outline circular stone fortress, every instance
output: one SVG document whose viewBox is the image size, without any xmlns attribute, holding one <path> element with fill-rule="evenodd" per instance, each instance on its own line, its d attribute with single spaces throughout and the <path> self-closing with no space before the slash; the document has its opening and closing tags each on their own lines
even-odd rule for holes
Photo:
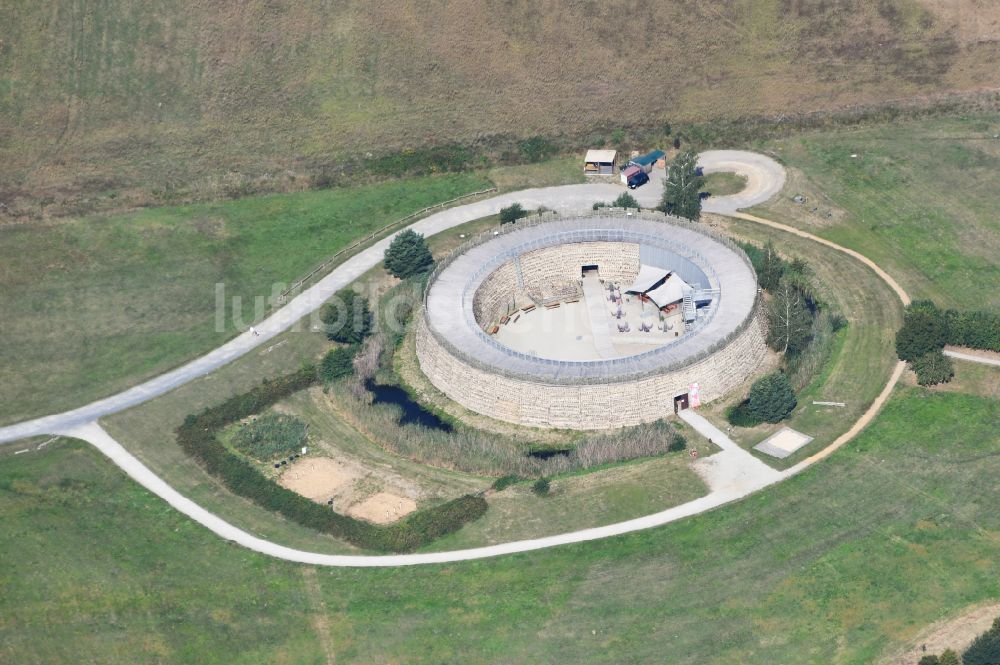
<svg viewBox="0 0 1000 665">
<path fill-rule="evenodd" d="M 471 241 L 439 264 L 429 280 L 416 338 L 419 364 L 433 385 L 457 402 L 478 413 L 517 424 L 546 428 L 605 429 L 654 421 L 691 404 L 712 400 L 745 382 L 765 357 L 764 328 L 755 273 L 745 254 L 733 242 L 696 224 L 657 213 L 605 209 L 591 214 L 564 216 L 548 213 Z"/>
</svg>

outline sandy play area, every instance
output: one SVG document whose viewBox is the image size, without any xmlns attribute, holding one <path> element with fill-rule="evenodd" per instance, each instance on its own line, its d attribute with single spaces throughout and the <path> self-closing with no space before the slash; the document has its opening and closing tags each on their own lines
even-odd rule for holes
<svg viewBox="0 0 1000 665">
<path fill-rule="evenodd" d="M 390 523 L 414 511 L 417 505 L 412 498 L 384 490 L 371 494 L 370 490 L 372 479 L 360 469 L 327 457 L 307 457 L 297 461 L 281 474 L 278 484 L 318 503 L 333 501 L 333 510 L 376 523 Z"/>
</svg>

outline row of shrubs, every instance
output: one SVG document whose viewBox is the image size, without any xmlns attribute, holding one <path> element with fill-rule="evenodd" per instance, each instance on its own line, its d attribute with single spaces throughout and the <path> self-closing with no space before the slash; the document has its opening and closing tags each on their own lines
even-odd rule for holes
<svg viewBox="0 0 1000 665">
<path fill-rule="evenodd" d="M 293 373 L 265 382 L 248 392 L 231 398 L 196 415 L 189 415 L 176 431 L 178 443 L 211 474 L 221 480 L 229 490 L 306 527 L 332 535 L 364 549 L 388 552 L 405 552 L 414 550 L 458 529 L 483 515 L 487 509 L 486 501 L 480 496 L 466 495 L 437 506 L 419 511 L 392 525 L 380 526 L 337 513 L 275 483 L 262 474 L 253 464 L 231 453 L 219 440 L 217 434 L 224 427 L 263 410 L 285 397 L 317 383 L 317 368 L 310 364 Z"/>
<path fill-rule="evenodd" d="M 896 335 L 896 350 L 899 358 L 908 362 L 921 385 L 931 385 L 948 381 L 955 375 L 952 361 L 941 351 L 946 344 L 992 351 L 1000 351 L 1000 314 L 982 311 L 941 310 L 930 300 L 917 300 L 907 306 L 902 327 Z"/>
</svg>

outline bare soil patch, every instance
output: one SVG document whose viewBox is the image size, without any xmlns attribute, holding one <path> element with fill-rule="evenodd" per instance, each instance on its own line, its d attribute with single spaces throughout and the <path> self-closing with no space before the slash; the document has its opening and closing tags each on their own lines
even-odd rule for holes
<svg viewBox="0 0 1000 665">
<path fill-rule="evenodd" d="M 293 464 L 280 476 L 279 483 L 284 487 L 314 501 L 322 503 L 330 499 L 352 485 L 355 476 L 343 465 L 330 458 L 318 457 L 301 459 Z"/>
<path fill-rule="evenodd" d="M 332 508 L 339 512 L 380 524 L 391 523 L 416 510 L 417 504 L 414 498 L 406 495 L 399 487 L 384 488 L 380 478 L 355 464 L 340 461 L 327 457 L 309 457 L 295 462 L 278 478 L 281 485 L 315 502 L 323 504 L 332 501 Z"/>
<path fill-rule="evenodd" d="M 416 502 L 409 498 L 386 492 L 379 492 L 363 501 L 352 506 L 348 511 L 349 515 L 379 524 L 391 523 L 416 510 Z"/>
<path fill-rule="evenodd" d="M 961 654 L 979 634 L 985 632 L 1000 613 L 1000 603 L 992 603 L 973 607 L 960 615 L 934 623 L 907 644 L 904 649 L 884 658 L 878 665 L 915 665 L 924 654 L 938 654 L 949 648 Z"/>
</svg>

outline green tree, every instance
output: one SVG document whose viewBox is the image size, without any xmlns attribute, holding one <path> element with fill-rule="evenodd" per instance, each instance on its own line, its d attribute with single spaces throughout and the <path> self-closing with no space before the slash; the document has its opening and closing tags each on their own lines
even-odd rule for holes
<svg viewBox="0 0 1000 665">
<path fill-rule="evenodd" d="M 532 486 L 532 491 L 537 495 L 543 497 L 549 495 L 551 487 L 550 480 L 544 477 L 537 480 Z"/>
<path fill-rule="evenodd" d="M 1000 665 L 1000 617 L 998 617 L 988 631 L 976 638 L 962 656 L 962 665 Z"/>
<path fill-rule="evenodd" d="M 399 279 L 404 279 L 427 272 L 434 265 L 434 260 L 426 241 L 422 235 L 410 229 L 407 229 L 396 235 L 384 255 L 384 264 L 386 269 Z"/>
<path fill-rule="evenodd" d="M 357 347 L 353 346 L 345 346 L 333 349 L 327 352 L 324 356 L 319 366 L 319 375 L 321 380 L 325 383 L 329 384 L 338 379 L 351 375 L 353 371 L 353 360 L 356 354 Z"/>
<path fill-rule="evenodd" d="M 812 338 L 813 316 L 800 289 L 787 279 L 781 279 L 767 307 L 768 327 L 767 343 L 775 351 L 794 354 L 803 350 Z"/>
<path fill-rule="evenodd" d="M 947 327 L 943 315 L 930 301 L 922 300 L 911 303 L 906 309 L 902 328 L 898 332 L 896 338 L 896 349 L 898 357 L 903 360 L 912 361 L 933 351 L 942 349 L 947 341 Z"/>
<path fill-rule="evenodd" d="M 938 660 L 938 665 L 963 665 L 955 651 L 951 649 L 948 649 L 943 652 Z M 1000 663 L 1000 661 L 993 661 L 996 663 Z"/>
<path fill-rule="evenodd" d="M 337 293 L 321 311 L 320 317 L 325 329 L 328 339 L 341 343 L 351 345 L 359 344 L 373 331 L 374 319 L 367 298 L 352 289 L 346 289 Z"/>
<path fill-rule="evenodd" d="M 918 665 L 940 665 L 940 660 L 938 656 L 932 654 L 928 654 L 921 657 L 917 664 Z"/>
<path fill-rule="evenodd" d="M 633 208 L 639 211 L 640 207 L 636 199 L 629 192 L 623 192 L 611 203 L 611 207 L 624 208 Z"/>
<path fill-rule="evenodd" d="M 664 191 L 659 210 L 674 215 L 695 221 L 700 218 L 701 206 L 700 191 L 703 185 L 703 178 L 697 174 L 697 156 L 692 152 L 688 151 L 679 154 L 670 165 L 664 187 Z"/>
<path fill-rule="evenodd" d="M 910 362 L 911 367 L 917 376 L 918 384 L 925 386 L 949 382 L 954 376 L 954 368 L 951 359 L 944 355 L 941 350 L 934 350 Z"/>
<path fill-rule="evenodd" d="M 515 223 L 518 219 L 525 217 L 530 213 L 524 209 L 520 203 L 515 202 L 509 206 L 502 208 L 499 214 L 501 224 Z"/>
<path fill-rule="evenodd" d="M 765 422 L 776 423 L 787 417 L 796 406 L 797 400 L 791 385 L 786 375 L 780 372 L 775 372 L 759 379 L 752 385 L 748 402 L 748 412 L 754 417 Z"/>
<path fill-rule="evenodd" d="M 779 255 L 772 241 L 768 240 L 761 252 L 759 260 L 758 273 L 758 280 L 761 288 L 768 291 L 773 291 L 778 285 L 779 281 L 783 275 L 785 270 L 785 263 Z"/>
</svg>

